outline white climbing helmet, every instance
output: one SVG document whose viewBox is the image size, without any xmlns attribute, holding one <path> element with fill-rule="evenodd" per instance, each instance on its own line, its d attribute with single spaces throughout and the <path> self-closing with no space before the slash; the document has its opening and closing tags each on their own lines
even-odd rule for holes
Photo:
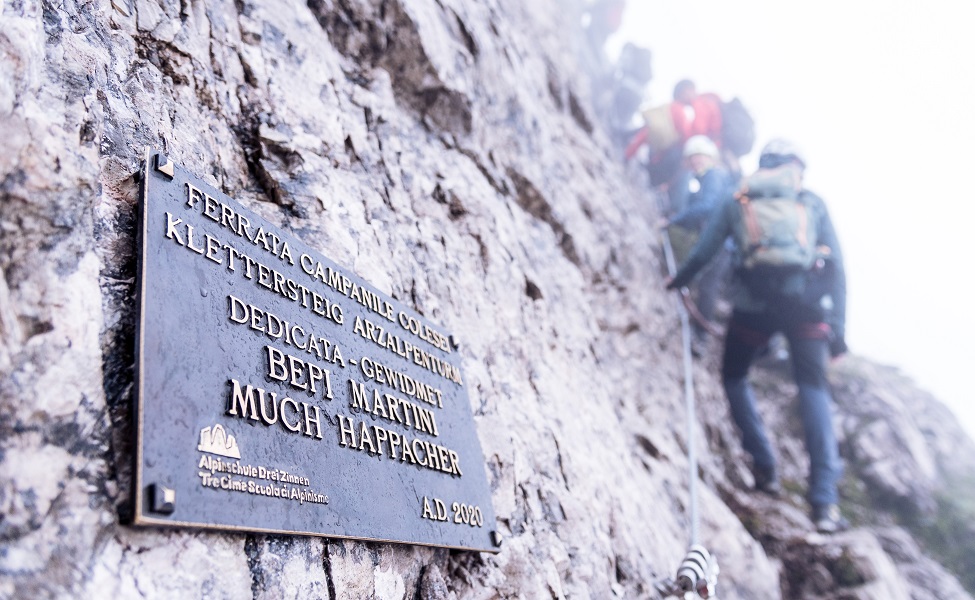
<svg viewBox="0 0 975 600">
<path fill-rule="evenodd" d="M 760 159 L 766 157 L 777 157 L 783 160 L 791 159 L 797 161 L 804 169 L 807 164 L 803 151 L 797 145 L 790 141 L 782 138 L 777 138 L 769 141 L 764 147 L 761 152 Z"/>
<path fill-rule="evenodd" d="M 715 143 L 706 135 L 696 135 L 689 138 L 684 145 L 683 156 L 688 157 L 697 154 L 701 154 L 706 155 L 716 160 L 718 159 L 719 155 L 718 149 Z"/>
</svg>

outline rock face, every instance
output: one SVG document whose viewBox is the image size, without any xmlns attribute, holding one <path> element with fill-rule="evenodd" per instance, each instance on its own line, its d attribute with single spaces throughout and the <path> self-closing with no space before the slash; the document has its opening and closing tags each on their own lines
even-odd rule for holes
<svg viewBox="0 0 975 600">
<path fill-rule="evenodd" d="M 0 506 L 0 598 L 563 598 L 656 597 L 653 582 L 673 573 L 688 544 L 688 484 L 679 333 L 673 299 L 662 291 L 654 205 L 641 180 L 621 167 L 590 107 L 586 50 L 576 45 L 581 4 L 555 1 L 356 0 L 164 2 L 137 0 L 39 2 L 10 0 L 0 5 Z M 313 538 L 132 528 L 123 524 L 131 509 L 137 198 L 136 171 L 145 146 L 159 147 L 210 183 L 456 335 L 504 545 L 497 555 Z M 775 369 L 760 372 L 760 384 L 793 493 L 777 502 L 743 491 L 750 479 L 708 355 L 696 368 L 703 542 L 720 556 L 722 598 L 969 598 L 959 582 L 940 563 L 960 574 L 973 573 L 969 504 L 975 451 L 940 405 L 909 387 L 878 386 L 890 376 L 861 361 L 835 374 L 851 511 L 861 528 L 834 539 L 811 535 L 800 497 L 805 468 L 794 417 L 780 399 L 795 393 Z"/>
</svg>

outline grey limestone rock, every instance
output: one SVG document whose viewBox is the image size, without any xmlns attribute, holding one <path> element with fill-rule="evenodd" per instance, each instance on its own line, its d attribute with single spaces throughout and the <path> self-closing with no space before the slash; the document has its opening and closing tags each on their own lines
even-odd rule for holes
<svg viewBox="0 0 975 600">
<path fill-rule="evenodd" d="M 673 574 L 688 544 L 687 439 L 674 303 L 662 289 L 655 203 L 640 178 L 620 164 L 587 98 L 593 74 L 584 69 L 579 2 L 419 0 L 186 0 L 8 0 L 0 4 L 0 540 L 0 598 L 654 598 L 654 581 Z M 131 512 L 137 201 L 136 174 L 145 146 L 158 147 L 195 174 L 450 331 L 461 341 L 464 369 L 504 546 L 497 555 L 316 538 L 133 528 L 124 523 Z M 721 557 L 723 598 L 779 598 L 799 590 L 839 598 L 834 545 L 793 540 L 806 523 L 795 503 L 760 506 L 743 491 L 748 474 L 709 357 L 694 370 L 700 398 L 696 441 L 701 457 L 703 539 Z M 862 480 L 922 511 L 933 511 L 946 451 L 935 422 L 912 429 L 919 407 L 904 406 L 892 421 L 873 421 L 852 410 L 845 446 L 865 463 Z M 921 545 L 899 544 L 888 527 L 875 537 L 866 530 L 835 546 L 851 556 L 851 576 L 893 597 L 924 586 L 968 597 Z M 788 479 L 801 483 L 802 450 L 783 440 Z M 766 392 L 788 394 L 788 385 L 769 381 Z M 774 417 L 789 432 L 788 412 Z"/>
</svg>

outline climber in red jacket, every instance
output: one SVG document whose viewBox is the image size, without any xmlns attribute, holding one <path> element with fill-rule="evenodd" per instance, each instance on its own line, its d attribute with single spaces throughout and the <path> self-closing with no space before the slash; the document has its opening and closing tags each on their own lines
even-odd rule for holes
<svg viewBox="0 0 975 600">
<path fill-rule="evenodd" d="M 656 184 L 669 182 L 680 168 L 682 149 L 687 140 L 696 135 L 704 135 L 711 139 L 720 150 L 721 145 L 722 129 L 721 100 L 715 93 L 698 94 L 693 81 L 686 79 L 679 82 L 674 88 L 673 100 L 669 106 L 669 116 L 676 139 L 668 140 L 666 146 L 660 148 L 661 140 L 650 139 L 652 130 L 648 125 L 640 129 L 631 139 L 626 148 L 624 154 L 627 160 L 631 159 L 643 144 L 650 143 L 653 154 L 649 161 L 652 181 Z"/>
<path fill-rule="evenodd" d="M 695 135 L 704 135 L 710 138 L 720 149 L 722 128 L 721 105 L 720 99 L 716 94 L 710 93 L 698 94 L 693 81 L 685 79 L 681 81 L 675 86 L 674 95 L 674 100 L 671 105 L 671 114 L 682 144 Z"/>
</svg>

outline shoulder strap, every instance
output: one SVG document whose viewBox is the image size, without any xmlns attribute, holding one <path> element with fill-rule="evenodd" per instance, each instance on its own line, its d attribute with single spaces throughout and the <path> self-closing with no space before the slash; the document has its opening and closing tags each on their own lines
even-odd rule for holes
<svg viewBox="0 0 975 600">
<path fill-rule="evenodd" d="M 762 233 L 754 213 L 748 193 L 748 186 L 746 185 L 734 195 L 739 204 L 741 211 L 742 220 L 744 225 L 748 243 L 747 247 L 742 249 L 746 254 L 751 252 L 756 246 L 760 245 Z"/>
</svg>

